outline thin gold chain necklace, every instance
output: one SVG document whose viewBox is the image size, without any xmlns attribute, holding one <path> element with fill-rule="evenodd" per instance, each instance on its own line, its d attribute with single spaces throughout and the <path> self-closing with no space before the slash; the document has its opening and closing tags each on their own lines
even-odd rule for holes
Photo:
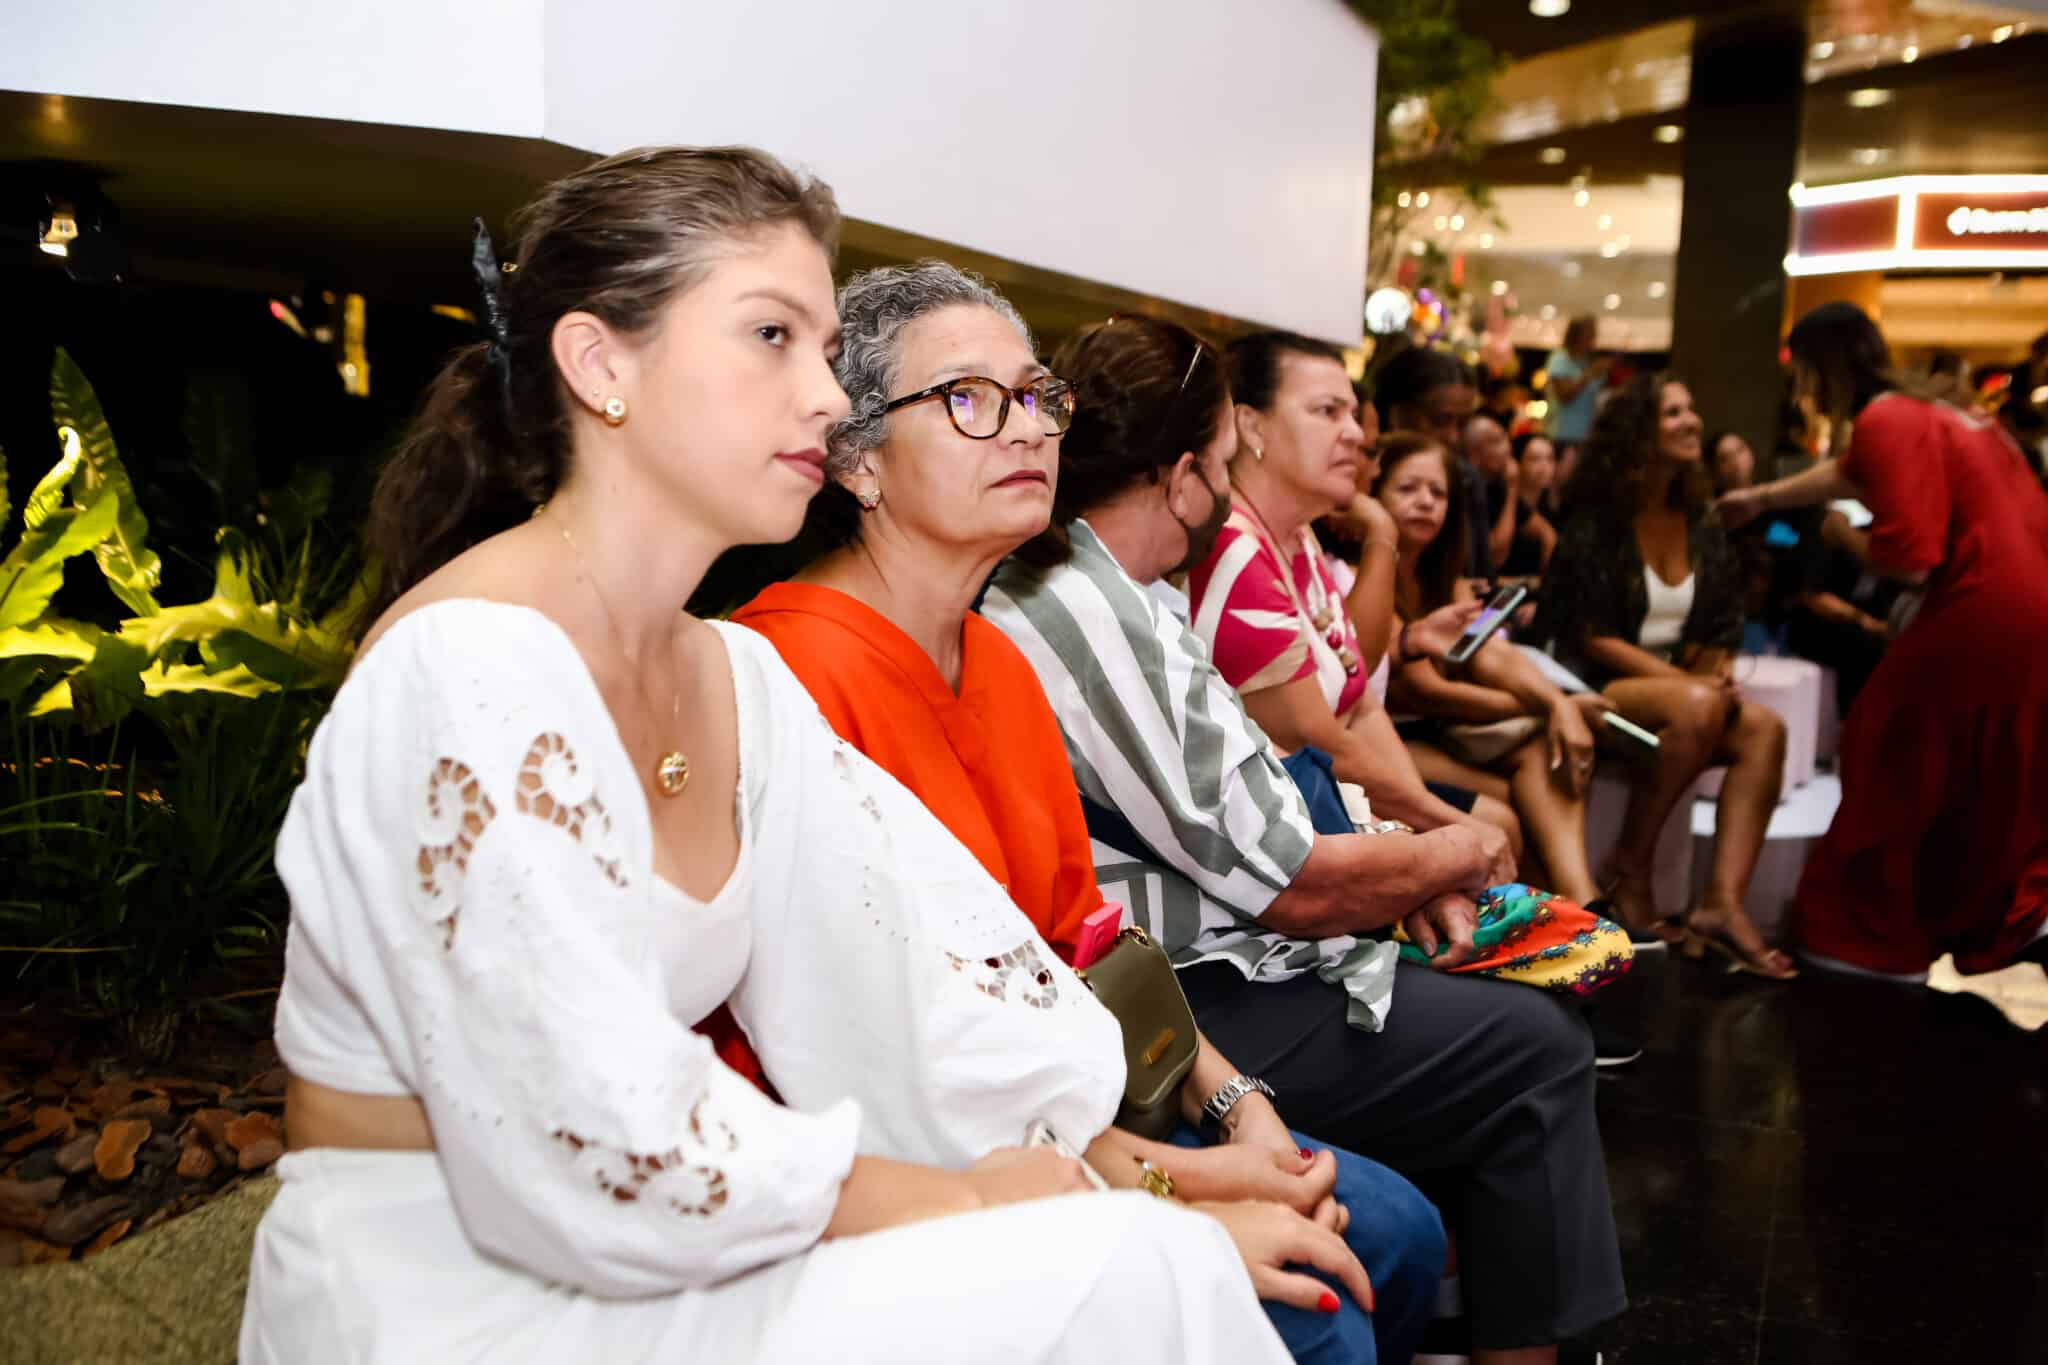
<svg viewBox="0 0 2048 1365">
<path fill-rule="evenodd" d="M 681 796 L 691 777 L 689 760 L 683 751 L 676 749 L 663 752 L 657 760 L 654 771 L 655 788 L 663 797 Z M 571 549 L 586 580 L 590 585 L 616 638 L 623 640 L 623 634 L 616 618 L 567 525 L 557 519 L 559 533 Z M 679 668 L 671 715 L 671 734 L 679 725 L 682 677 Z"/>
</svg>

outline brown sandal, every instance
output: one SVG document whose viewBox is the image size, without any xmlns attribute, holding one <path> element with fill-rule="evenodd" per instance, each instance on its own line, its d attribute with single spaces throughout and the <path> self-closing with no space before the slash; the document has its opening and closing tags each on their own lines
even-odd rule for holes
<svg viewBox="0 0 2048 1365">
<path fill-rule="evenodd" d="M 1791 981 L 1800 974 L 1789 955 L 1767 946 L 1754 954 L 1737 942 L 1726 921 L 1726 912 L 1712 912 L 1722 918 L 1718 928 L 1701 928 L 1698 922 L 1703 912 L 1695 910 L 1685 917 L 1681 953 L 1688 961 L 1703 962 L 1707 952 L 1711 951 L 1726 961 L 1726 971 L 1748 973 L 1771 981 Z"/>
</svg>

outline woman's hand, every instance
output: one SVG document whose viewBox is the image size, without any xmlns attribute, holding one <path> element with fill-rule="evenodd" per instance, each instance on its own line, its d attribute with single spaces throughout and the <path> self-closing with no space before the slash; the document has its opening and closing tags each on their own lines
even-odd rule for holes
<svg viewBox="0 0 2048 1365">
<path fill-rule="evenodd" d="M 1731 531 L 1739 529 L 1753 520 L 1767 510 L 1764 487 L 1760 485 L 1732 490 L 1722 495 L 1715 504 L 1725 528 Z"/>
<path fill-rule="evenodd" d="M 1278 1203 L 1220 1203 L 1206 1202 L 1194 1206 L 1222 1223 L 1235 1243 L 1260 1298 L 1308 1310 L 1335 1312 L 1339 1305 L 1336 1296 L 1322 1281 L 1285 1267 L 1305 1264 L 1334 1277 L 1368 1314 L 1375 1309 L 1374 1291 L 1363 1267 L 1338 1233 Z"/>
<path fill-rule="evenodd" d="M 1583 796 L 1591 779 L 1594 765 L 1594 740 L 1579 706 L 1569 696 L 1559 695 L 1550 708 L 1546 736 L 1550 770 L 1559 787 L 1574 798 Z"/>
<path fill-rule="evenodd" d="M 1092 1190 L 1093 1186 L 1080 1162 L 1049 1147 L 1014 1147 L 996 1149 L 972 1164 L 962 1175 L 984 1208 Z"/>
<path fill-rule="evenodd" d="M 1335 529 L 1364 543 L 1380 542 L 1392 546 L 1398 546 L 1398 534 L 1391 515 L 1377 499 L 1361 491 L 1354 496 L 1348 505 L 1329 514 L 1328 520 Z"/>
<path fill-rule="evenodd" d="M 1413 656 L 1423 656 L 1440 662 L 1465 629 L 1484 610 L 1484 604 L 1476 599 L 1447 605 L 1411 623 L 1407 628 L 1406 646 Z"/>
<path fill-rule="evenodd" d="M 1174 1153 L 1172 1172 L 1176 1192 L 1185 1199 L 1229 1202 L 1262 1201 L 1280 1204 L 1306 1216 L 1314 1214 L 1333 1194 L 1337 1171 L 1335 1156 L 1328 1150 L 1307 1154 L 1290 1138 L 1284 1149 L 1233 1143 Z"/>
<path fill-rule="evenodd" d="M 1473 934 L 1476 928 L 1476 906 L 1470 897 L 1455 893 L 1437 898 L 1404 919 L 1403 926 L 1410 940 L 1429 957 L 1431 968 L 1447 971 L 1467 960 L 1474 950 Z"/>
</svg>

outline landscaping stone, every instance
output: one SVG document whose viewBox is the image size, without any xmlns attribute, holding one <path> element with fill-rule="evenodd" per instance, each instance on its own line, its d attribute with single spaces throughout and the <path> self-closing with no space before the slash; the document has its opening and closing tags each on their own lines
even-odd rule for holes
<svg viewBox="0 0 2048 1365">
<path fill-rule="evenodd" d="M 116 1183 L 127 1180 L 134 1172 L 136 1154 L 153 1130 L 151 1123 L 145 1118 L 116 1119 L 103 1129 L 94 1151 L 94 1167 L 101 1179 Z"/>
</svg>

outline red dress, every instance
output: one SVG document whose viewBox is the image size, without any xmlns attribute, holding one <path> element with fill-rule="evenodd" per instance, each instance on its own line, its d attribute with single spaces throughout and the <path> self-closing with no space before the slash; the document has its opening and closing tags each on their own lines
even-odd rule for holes
<svg viewBox="0 0 2048 1365">
<path fill-rule="evenodd" d="M 1858 419 L 1843 467 L 1872 510 L 1871 559 L 1887 571 L 1931 571 L 1919 616 L 1895 639 L 1851 712 L 1841 740 L 1842 805 L 1803 877 L 1796 904 L 1801 947 L 1815 954 L 1887 974 L 1917 974 L 1946 952 L 1965 973 L 2007 966 L 2041 931 L 2048 912 L 2048 499 L 2016 449 L 1994 425 L 1945 406 L 1894 395 L 1874 401 Z"/>
</svg>

